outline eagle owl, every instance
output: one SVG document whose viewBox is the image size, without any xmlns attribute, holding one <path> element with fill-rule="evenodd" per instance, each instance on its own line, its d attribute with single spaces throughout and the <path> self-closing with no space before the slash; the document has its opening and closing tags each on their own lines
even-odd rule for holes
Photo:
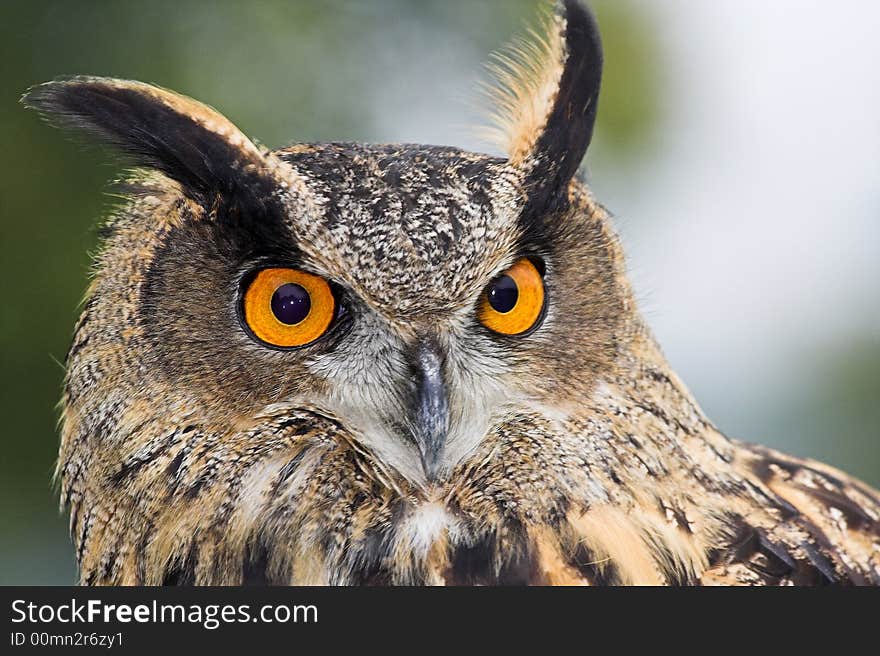
<svg viewBox="0 0 880 656">
<path fill-rule="evenodd" d="M 428 145 L 301 144 L 266 150 L 208 106 L 155 86 L 117 79 L 78 77 L 34 87 L 23 101 L 59 124 L 84 129 L 127 154 L 139 168 L 127 185 L 128 200 L 110 221 L 67 358 L 58 475 L 83 584 L 671 584 L 880 584 L 880 494 L 828 466 L 728 439 L 711 424 L 663 356 L 636 307 L 620 247 L 607 213 L 576 174 L 592 137 L 603 57 L 594 17 L 575 0 L 565 0 L 547 21 L 547 35 L 501 59 L 497 101 L 506 154 L 504 158 Z"/>
</svg>

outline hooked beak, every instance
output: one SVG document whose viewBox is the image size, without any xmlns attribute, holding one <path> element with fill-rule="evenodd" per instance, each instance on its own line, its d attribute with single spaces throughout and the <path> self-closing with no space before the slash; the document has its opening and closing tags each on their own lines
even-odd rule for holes
<svg viewBox="0 0 880 656">
<path fill-rule="evenodd" d="M 420 453 L 423 468 L 428 479 L 434 479 L 438 471 L 449 428 L 449 411 L 446 387 L 443 377 L 443 359 L 441 350 L 433 340 L 422 340 L 415 346 L 412 362 L 415 391 L 412 410 L 412 433 Z"/>
</svg>

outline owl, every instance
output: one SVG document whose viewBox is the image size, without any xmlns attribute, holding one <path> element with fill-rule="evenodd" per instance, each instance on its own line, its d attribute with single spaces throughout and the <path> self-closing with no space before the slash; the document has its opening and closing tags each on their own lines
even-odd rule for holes
<svg viewBox="0 0 880 656">
<path fill-rule="evenodd" d="M 636 306 L 623 255 L 608 214 L 576 173 L 591 141 L 600 87 L 602 52 L 596 22 L 576 0 L 564 0 L 546 20 L 546 35 L 500 59 L 496 100 L 504 157 L 428 145 L 302 144 L 268 151 L 210 107 L 162 88 L 132 81 L 82 76 L 35 86 L 22 100 L 57 124 L 84 130 L 124 152 L 137 167 L 126 185 L 127 202 L 110 218 L 67 358 L 57 475 L 83 584 L 552 585 L 763 585 L 880 584 L 880 494 L 833 468 L 730 439 L 717 430 L 667 363 Z"/>
</svg>

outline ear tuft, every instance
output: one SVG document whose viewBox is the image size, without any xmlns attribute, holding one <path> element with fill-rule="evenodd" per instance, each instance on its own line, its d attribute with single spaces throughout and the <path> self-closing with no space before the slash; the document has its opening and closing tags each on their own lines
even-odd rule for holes
<svg viewBox="0 0 880 656">
<path fill-rule="evenodd" d="M 529 29 L 526 37 L 517 37 L 502 51 L 493 53 L 487 67 L 495 83 L 486 85 L 485 92 L 493 107 L 491 114 L 492 125 L 483 132 L 484 137 L 505 152 L 513 165 L 518 166 L 531 153 L 552 109 L 565 61 L 565 52 L 561 35 L 560 17 L 546 10 L 539 29 Z"/>
<path fill-rule="evenodd" d="M 576 172 L 591 140 L 596 115 L 603 60 L 598 27 L 592 14 L 577 0 L 561 0 L 553 17 L 545 21 L 546 38 L 532 34 L 533 41 L 516 41 L 509 53 L 498 55 L 493 66 L 498 85 L 492 94 L 496 102 L 494 140 L 505 148 L 511 165 L 520 170 L 532 187 L 534 209 L 562 193 Z"/>
<path fill-rule="evenodd" d="M 181 183 L 185 191 L 193 195 L 232 194 L 267 177 L 274 165 L 274 158 L 265 154 L 226 118 L 204 104 L 167 90 L 139 82 L 96 77 L 76 77 L 47 83 L 32 88 L 21 99 L 25 105 L 38 111 L 51 123 L 84 130 L 133 158 L 136 165 L 154 168 Z"/>
</svg>

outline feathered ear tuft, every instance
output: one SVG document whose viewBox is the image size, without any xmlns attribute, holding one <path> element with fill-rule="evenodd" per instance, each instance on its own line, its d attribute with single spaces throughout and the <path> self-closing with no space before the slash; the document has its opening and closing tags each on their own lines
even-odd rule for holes
<svg viewBox="0 0 880 656">
<path fill-rule="evenodd" d="M 546 9 L 539 29 L 529 29 L 526 37 L 516 37 L 504 50 L 492 54 L 488 68 L 494 83 L 486 85 L 485 92 L 492 105 L 491 125 L 482 133 L 488 140 L 506 153 L 511 163 L 518 166 L 531 153 L 552 109 L 565 61 L 563 42 L 559 35 L 559 18 Z"/>
<path fill-rule="evenodd" d="M 66 80 L 46 83 L 32 88 L 21 99 L 25 105 L 38 111 L 51 123 L 84 130 L 132 157 L 136 165 L 154 168 L 181 183 L 186 194 L 208 199 L 217 194 L 266 193 L 265 183 L 273 184 L 273 170 L 278 164 L 272 156 L 262 151 L 227 119 L 206 105 L 167 90 L 139 82 L 96 77 L 77 77 Z"/>
<path fill-rule="evenodd" d="M 556 13 L 545 21 L 546 37 L 532 33 L 532 41 L 516 40 L 508 53 L 497 55 L 491 67 L 499 84 L 490 93 L 495 102 L 495 128 L 490 136 L 506 150 L 511 165 L 517 168 L 535 184 L 534 192 L 546 199 L 564 190 L 576 172 L 591 140 L 596 115 L 602 68 L 602 49 L 597 25 L 591 13 L 577 0 L 564 0 L 558 3 Z"/>
</svg>

